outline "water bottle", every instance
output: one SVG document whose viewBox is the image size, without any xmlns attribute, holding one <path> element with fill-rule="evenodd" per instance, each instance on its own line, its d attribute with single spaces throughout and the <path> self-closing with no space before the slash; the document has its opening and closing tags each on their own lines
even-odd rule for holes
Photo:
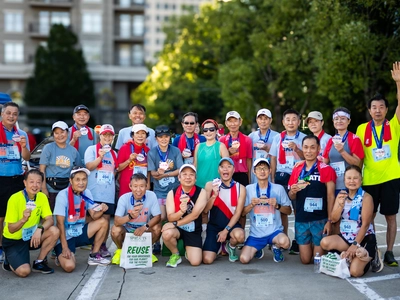
<svg viewBox="0 0 400 300">
<path fill-rule="evenodd" d="M 314 258 L 314 272 L 316 273 L 320 273 L 320 270 L 321 258 L 320 254 L 317 252 Z"/>
</svg>

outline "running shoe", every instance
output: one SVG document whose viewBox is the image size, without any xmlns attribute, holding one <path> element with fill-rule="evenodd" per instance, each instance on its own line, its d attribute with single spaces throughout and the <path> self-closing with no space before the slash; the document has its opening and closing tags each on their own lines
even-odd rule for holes
<svg viewBox="0 0 400 300">
<path fill-rule="evenodd" d="M 155 244 L 154 242 L 153 249 L 153 254 L 160 254 L 161 252 L 161 246 L 160 242 L 156 242 Z"/>
<path fill-rule="evenodd" d="M 296 241 L 297 240 L 293 240 L 292 243 L 292 245 L 290 249 L 289 254 L 294 255 L 298 255 L 299 253 L 299 246 Z"/>
<path fill-rule="evenodd" d="M 109 259 L 105 258 L 102 257 L 100 253 L 95 253 L 97 254 L 90 254 L 88 258 L 88 264 L 91 265 L 107 265 L 111 263 L 111 261 Z"/>
<path fill-rule="evenodd" d="M 264 257 L 264 251 L 265 250 L 261 249 L 259 250 L 255 253 L 254 258 L 261 259 Z"/>
<path fill-rule="evenodd" d="M 51 259 L 55 259 L 56 257 L 56 253 L 54 249 L 51 251 L 51 257 L 50 255 Z"/>
<path fill-rule="evenodd" d="M 274 245 L 272 246 L 273 256 L 273 260 L 278 263 L 284 261 L 284 257 L 281 249 L 277 247 Z"/>
<path fill-rule="evenodd" d="M 118 264 L 120 264 L 121 250 L 123 249 L 118 249 L 114 252 L 114 256 L 112 258 L 112 264 L 120 265 Z"/>
<path fill-rule="evenodd" d="M 376 251 L 374 259 L 371 262 L 371 268 L 372 272 L 376 272 L 377 273 L 381 272 L 384 266 L 381 256 L 381 254 L 380 250 L 376 247 Z"/>
<path fill-rule="evenodd" d="M 152 263 L 154 263 L 158 262 L 158 258 L 153 254 L 152 255 Z"/>
<path fill-rule="evenodd" d="M 34 261 L 32 266 L 32 270 L 33 272 L 37 272 L 45 274 L 49 274 L 54 273 L 54 270 L 47 265 L 44 261 L 42 261 L 38 263 L 35 261 Z"/>
<path fill-rule="evenodd" d="M 90 250 L 90 252 L 93 248 L 93 245 L 84 245 L 86 246 L 81 246 L 80 249 L 86 250 Z"/>
<path fill-rule="evenodd" d="M 231 247 L 230 242 L 228 241 L 226 241 L 225 249 L 227 250 L 229 256 L 229 260 L 230 262 L 234 262 L 238 260 L 239 259 L 237 255 L 236 254 L 236 247 Z"/>
<path fill-rule="evenodd" d="M 55 257 L 55 265 L 58 267 L 60 267 L 60 263 L 58 257 Z"/>
<path fill-rule="evenodd" d="M 178 264 L 180 264 L 182 262 L 181 258 L 179 254 L 172 254 L 170 257 L 169 261 L 166 264 L 167 268 L 168 267 L 176 268 Z"/>
<path fill-rule="evenodd" d="M 5 258 L 4 260 L 5 256 L 3 249 L 0 249 L 0 263 L 4 262 Z"/>
<path fill-rule="evenodd" d="M 8 259 L 4 259 L 3 263 L 2 264 L 2 269 L 5 271 L 12 271 L 10 266 L 7 260 Z"/>
<path fill-rule="evenodd" d="M 398 263 L 396 259 L 394 257 L 393 251 L 386 251 L 384 258 L 384 261 L 386 265 L 393 267 L 398 267 Z"/>
<path fill-rule="evenodd" d="M 107 248 L 105 243 L 103 243 L 100 248 L 100 253 L 103 258 L 107 257 L 111 257 L 111 254 Z"/>
</svg>

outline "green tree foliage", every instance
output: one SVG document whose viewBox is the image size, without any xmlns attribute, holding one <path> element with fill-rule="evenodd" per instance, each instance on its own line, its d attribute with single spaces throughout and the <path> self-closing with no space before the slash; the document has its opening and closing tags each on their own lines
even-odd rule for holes
<svg viewBox="0 0 400 300">
<path fill-rule="evenodd" d="M 51 29 L 49 38 L 47 42 L 47 47 L 39 46 L 36 52 L 35 59 L 35 67 L 33 75 L 28 81 L 25 92 L 25 102 L 31 106 L 67 106 L 72 107 L 82 103 L 88 106 L 93 106 L 95 102 L 93 83 L 87 70 L 85 61 L 81 50 L 77 48 L 78 39 L 76 35 L 68 29 L 62 25 L 53 25 Z M 65 118 L 65 115 L 56 116 L 52 113 L 51 118 Z M 50 117 L 49 115 L 43 114 L 42 117 Z M 33 117 L 37 118 L 36 113 Z"/>
<path fill-rule="evenodd" d="M 217 2 L 203 6 L 199 13 L 185 16 L 176 20 L 166 28 L 167 38 L 165 47 L 147 79 L 133 94 L 133 101 L 149 106 L 150 116 L 154 123 L 178 124 L 182 114 L 191 110 L 199 112 L 200 120 L 211 117 L 222 121 L 226 112 L 233 109 L 241 113 L 248 131 L 253 124 L 256 111 L 262 107 L 270 108 L 273 113 L 275 129 L 281 129 L 281 113 L 292 106 L 304 115 L 313 110 L 320 110 L 325 116 L 328 127 L 333 131 L 330 119 L 333 109 L 339 106 L 345 106 L 351 110 L 353 121 L 349 129 L 355 130 L 356 126 L 367 119 L 365 103 L 378 91 L 395 101 L 395 87 L 390 76 L 391 66 L 400 50 L 399 35 L 400 9 L 396 1 L 358 0 L 233 0 L 229 2 Z"/>
</svg>

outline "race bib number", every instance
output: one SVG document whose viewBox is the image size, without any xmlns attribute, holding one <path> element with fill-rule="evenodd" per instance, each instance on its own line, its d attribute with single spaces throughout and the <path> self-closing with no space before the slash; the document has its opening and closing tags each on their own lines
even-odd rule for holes
<svg viewBox="0 0 400 300">
<path fill-rule="evenodd" d="M 22 231 L 22 237 L 23 241 L 27 241 L 31 239 L 33 235 L 37 228 L 37 225 L 34 225 L 34 226 L 27 228 L 23 228 Z"/>
<path fill-rule="evenodd" d="M 373 157 L 375 162 L 380 161 L 387 159 L 391 157 L 391 154 L 389 145 L 384 145 L 381 149 L 377 148 L 373 149 Z"/>
<path fill-rule="evenodd" d="M 255 214 L 256 223 L 256 227 L 268 227 L 268 226 L 273 224 L 274 215 L 271 213 L 266 213 L 264 214 Z"/>
<path fill-rule="evenodd" d="M 17 160 L 20 159 L 20 154 L 17 146 L 12 146 L 7 148 L 7 159 L 13 160 Z"/>
<path fill-rule="evenodd" d="M 69 225 L 67 230 L 67 234 L 72 237 L 77 237 L 81 235 L 82 234 L 83 224 L 72 224 L 70 225 Z"/>
<path fill-rule="evenodd" d="M 134 166 L 134 169 L 133 174 L 137 174 L 140 173 L 146 176 L 147 178 L 147 167 L 138 166 Z"/>
<path fill-rule="evenodd" d="M 113 177 L 113 173 L 109 171 L 99 170 L 97 174 L 97 183 L 100 184 L 111 185 L 112 183 Z"/>
<path fill-rule="evenodd" d="M 193 232 L 195 229 L 195 225 L 194 221 L 193 221 L 189 223 L 184 225 L 179 226 L 181 229 L 186 231 L 187 232 Z"/>
<path fill-rule="evenodd" d="M 268 153 L 266 151 L 262 150 L 256 150 L 255 153 L 255 160 L 261 158 L 267 158 Z"/>
<path fill-rule="evenodd" d="M 166 187 L 170 184 L 174 183 L 175 182 L 175 178 L 173 177 L 166 177 L 161 179 L 160 178 L 159 183 L 161 187 Z"/>
<path fill-rule="evenodd" d="M 193 165 L 194 161 L 193 157 L 187 157 L 189 158 L 184 158 L 184 164 L 189 164 Z"/>
<path fill-rule="evenodd" d="M 304 211 L 308 212 L 312 212 L 315 210 L 322 210 L 323 199 L 321 198 L 313 198 L 307 197 L 305 200 L 304 207 Z"/>
<path fill-rule="evenodd" d="M 330 165 L 335 171 L 337 176 L 340 177 L 344 175 L 345 169 L 345 165 L 344 161 L 340 161 L 342 162 L 335 162 L 330 164 Z"/>
<path fill-rule="evenodd" d="M 340 223 L 340 231 L 344 233 L 348 233 L 352 234 L 353 233 L 357 233 L 357 221 L 348 220 L 344 220 L 342 219 Z"/>
<path fill-rule="evenodd" d="M 286 156 L 286 164 L 282 165 L 283 168 L 287 168 L 291 169 L 293 168 L 295 163 L 294 161 L 294 157 L 292 156 Z"/>
</svg>

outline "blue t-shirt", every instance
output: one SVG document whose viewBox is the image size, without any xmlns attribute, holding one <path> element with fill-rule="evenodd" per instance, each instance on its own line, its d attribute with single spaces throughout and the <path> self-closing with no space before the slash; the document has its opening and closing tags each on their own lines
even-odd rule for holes
<svg viewBox="0 0 400 300">
<path fill-rule="evenodd" d="M 23 172 L 22 165 L 22 156 L 15 141 L 13 141 L 12 137 L 15 133 L 13 130 L 9 131 L 0 123 L 0 126 L 3 126 L 6 136 L 7 144 L 0 144 L 0 176 L 11 176 L 22 175 L 24 171 Z M 28 136 L 23 130 L 17 129 L 19 136 L 25 136 L 26 140 L 26 146 L 29 151 L 29 147 Z"/>
<path fill-rule="evenodd" d="M 249 213 L 250 227 L 250 236 L 258 238 L 265 237 L 270 235 L 274 232 L 278 230 L 283 230 L 280 211 L 269 205 L 265 204 L 259 204 L 254 207 Z M 285 189 L 280 185 L 272 183 L 268 183 L 271 185 L 270 196 L 269 198 L 276 198 L 277 203 L 283 206 L 290 206 L 291 202 L 287 195 Z M 251 198 L 257 198 L 256 184 L 251 184 L 246 187 L 246 198 L 245 207 L 251 204 Z M 266 194 L 266 189 L 260 189 L 260 195 Z"/>
<path fill-rule="evenodd" d="M 97 136 L 92 128 L 89 128 L 90 132 L 91 131 L 93 138 L 93 140 L 90 140 L 87 133 L 87 135 L 82 135 L 79 139 L 79 144 L 78 151 L 81 158 L 81 164 L 84 165 L 84 157 L 86 149 L 90 146 L 98 144 L 97 143 Z M 72 128 L 71 126 L 68 130 L 68 136 L 67 143 L 69 144 L 71 137 Z"/>
</svg>

